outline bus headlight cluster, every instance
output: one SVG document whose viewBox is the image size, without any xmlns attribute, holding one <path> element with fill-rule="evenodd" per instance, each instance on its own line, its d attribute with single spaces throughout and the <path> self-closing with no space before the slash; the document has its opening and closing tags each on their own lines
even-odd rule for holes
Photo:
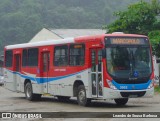
<svg viewBox="0 0 160 121">
<path fill-rule="evenodd" d="M 116 86 L 109 80 L 107 80 L 107 82 L 111 89 L 117 90 Z"/>
<path fill-rule="evenodd" d="M 152 88 L 154 85 L 154 81 L 152 80 L 148 87 L 148 89 Z"/>
</svg>

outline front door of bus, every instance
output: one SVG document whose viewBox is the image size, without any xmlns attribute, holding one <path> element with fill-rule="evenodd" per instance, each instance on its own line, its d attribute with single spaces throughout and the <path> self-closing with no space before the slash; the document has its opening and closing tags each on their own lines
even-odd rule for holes
<svg viewBox="0 0 160 121">
<path fill-rule="evenodd" d="M 43 75 L 42 73 L 44 87 L 43 90 L 44 88 L 44 93 L 48 93 L 48 78 L 49 68 L 49 64 L 50 60 L 49 62 L 50 58 L 50 53 L 48 52 L 43 52 L 42 55 L 42 69 Z"/>
<path fill-rule="evenodd" d="M 102 50 L 100 49 L 91 49 L 90 53 L 91 57 L 91 74 L 92 90 L 92 97 L 102 97 L 103 95 L 103 87 L 102 76 L 103 78 L 102 73 Z"/>
<path fill-rule="evenodd" d="M 21 79 L 20 72 L 21 60 L 21 56 L 18 54 L 17 53 L 14 57 L 15 60 L 14 61 L 15 67 L 14 65 L 15 69 L 14 69 L 16 73 L 15 72 L 15 76 L 14 79 L 15 77 L 16 86 L 16 90 L 19 91 L 21 90 Z"/>
</svg>

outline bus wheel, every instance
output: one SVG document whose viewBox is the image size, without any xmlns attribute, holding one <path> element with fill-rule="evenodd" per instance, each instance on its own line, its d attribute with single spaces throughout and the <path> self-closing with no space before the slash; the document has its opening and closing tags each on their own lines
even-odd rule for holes
<svg viewBox="0 0 160 121">
<path fill-rule="evenodd" d="M 121 106 L 126 104 L 128 102 L 128 98 L 122 98 L 120 99 L 114 99 L 114 101 L 115 101 L 117 105 Z"/>
<path fill-rule="evenodd" d="M 77 100 L 79 105 L 82 106 L 87 106 L 90 102 L 91 104 L 91 99 L 87 99 L 86 95 L 86 91 L 84 85 L 80 85 L 78 88 Z"/>
<path fill-rule="evenodd" d="M 41 94 L 34 94 L 32 88 L 32 86 L 30 82 L 28 82 L 25 86 L 25 93 L 26 99 L 31 101 L 35 100 L 39 100 L 41 98 Z"/>
</svg>

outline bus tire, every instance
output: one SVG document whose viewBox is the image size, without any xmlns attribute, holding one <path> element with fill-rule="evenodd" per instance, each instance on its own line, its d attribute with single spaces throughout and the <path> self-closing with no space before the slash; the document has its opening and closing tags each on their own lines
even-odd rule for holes
<svg viewBox="0 0 160 121">
<path fill-rule="evenodd" d="M 40 100 L 41 98 L 41 94 L 34 94 L 32 89 L 32 85 L 29 81 L 25 86 L 25 96 L 27 100 L 31 101 L 36 100 Z"/>
<path fill-rule="evenodd" d="M 128 101 L 128 98 L 120 98 L 118 99 L 114 99 L 114 101 L 115 101 L 117 105 L 121 106 L 125 105 Z"/>
<path fill-rule="evenodd" d="M 87 106 L 91 103 L 91 99 L 87 99 L 86 95 L 86 91 L 84 85 L 80 85 L 78 88 L 77 99 L 78 104 L 81 106 Z"/>
</svg>

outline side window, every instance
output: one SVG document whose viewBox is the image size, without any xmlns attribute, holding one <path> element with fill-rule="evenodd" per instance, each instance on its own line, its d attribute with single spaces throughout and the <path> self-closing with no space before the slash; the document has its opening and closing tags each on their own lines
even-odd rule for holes
<svg viewBox="0 0 160 121">
<path fill-rule="evenodd" d="M 85 59 L 85 48 L 84 44 L 73 44 L 75 45 L 70 45 L 70 53 L 69 58 L 70 62 L 69 65 L 74 66 L 84 65 Z"/>
<path fill-rule="evenodd" d="M 28 66 L 38 66 L 38 48 L 30 48 L 32 49 L 28 49 Z"/>
<path fill-rule="evenodd" d="M 68 46 L 66 45 L 64 46 L 56 46 L 54 50 L 54 66 L 64 66 L 68 65 Z"/>
<path fill-rule="evenodd" d="M 25 49 L 23 50 L 22 59 L 22 66 L 24 67 L 28 65 L 27 62 L 28 58 L 27 49 Z"/>
<path fill-rule="evenodd" d="M 5 54 L 5 66 L 8 67 L 12 67 L 13 57 L 13 51 L 11 50 L 7 50 Z"/>
</svg>

